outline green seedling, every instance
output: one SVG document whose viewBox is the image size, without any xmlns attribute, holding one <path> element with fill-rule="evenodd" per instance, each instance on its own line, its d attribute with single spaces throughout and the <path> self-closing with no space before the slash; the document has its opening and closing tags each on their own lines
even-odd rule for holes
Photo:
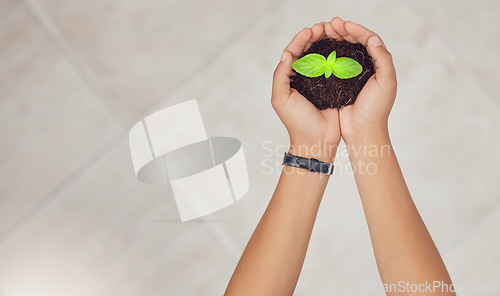
<svg viewBox="0 0 500 296">
<path fill-rule="evenodd" d="M 346 79 L 358 76 L 362 71 L 362 67 L 358 62 L 351 58 L 343 57 L 336 58 L 336 51 L 332 51 L 326 59 L 323 55 L 312 53 L 314 54 L 309 54 L 299 59 L 293 63 L 292 68 L 297 72 L 308 77 L 318 77 L 324 74 L 326 78 L 329 78 L 332 74 L 341 79 Z"/>
</svg>

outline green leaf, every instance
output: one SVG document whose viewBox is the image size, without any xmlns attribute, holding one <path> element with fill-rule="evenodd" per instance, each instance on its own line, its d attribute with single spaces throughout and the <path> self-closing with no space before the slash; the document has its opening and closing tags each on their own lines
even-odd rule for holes
<svg viewBox="0 0 500 296">
<path fill-rule="evenodd" d="M 332 51 L 334 52 L 330 53 L 327 59 L 327 63 L 333 66 L 334 63 L 336 59 L 336 51 Z"/>
<path fill-rule="evenodd" d="M 339 78 L 341 79 L 345 79 L 352 78 L 359 75 L 362 71 L 362 66 L 356 61 L 350 58 L 345 57 L 341 57 L 336 59 L 334 64 L 333 67 L 333 74 Z"/>
<path fill-rule="evenodd" d="M 292 68 L 297 72 L 305 76 L 310 77 L 317 77 L 322 75 L 325 73 L 326 63 L 327 65 L 326 59 L 323 55 L 317 54 L 309 54 L 299 59 L 292 64 Z"/>
<path fill-rule="evenodd" d="M 333 66 L 335 62 L 336 58 L 336 51 L 331 52 L 327 58 L 325 72 L 325 77 L 328 78 L 332 75 L 333 71 Z"/>
<path fill-rule="evenodd" d="M 333 71 L 332 66 L 328 64 L 327 65 L 325 69 L 325 77 L 328 78 L 332 75 Z"/>
</svg>

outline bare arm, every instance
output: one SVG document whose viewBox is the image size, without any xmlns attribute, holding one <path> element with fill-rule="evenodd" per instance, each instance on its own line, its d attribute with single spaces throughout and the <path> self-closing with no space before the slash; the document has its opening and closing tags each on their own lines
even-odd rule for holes
<svg viewBox="0 0 500 296">
<path fill-rule="evenodd" d="M 305 172 L 300 168 L 284 167 L 283 171 L 274 194 L 267 209 L 254 232 L 245 250 L 235 271 L 225 295 L 292 295 L 296 285 L 303 263 L 319 205 L 327 182 L 328 177 L 315 173 Z"/>
<path fill-rule="evenodd" d="M 329 177 L 318 173 L 312 173 L 302 169 L 290 167 L 284 167 L 276 189 L 264 214 L 254 232 L 237 266 L 224 295 L 258 295 L 267 296 L 292 295 L 301 271 L 318 209 Z M 312 157 L 332 164 L 340 138 L 340 132 L 338 110 L 326 110 L 320 111 L 289 85 L 292 63 L 312 42 L 325 37 L 323 22 L 310 28 L 306 28 L 297 34 L 285 50 L 282 59 L 274 74 L 273 85 L 272 104 L 278 115 L 288 130 L 291 144 L 289 153 L 308 158 Z"/>
<path fill-rule="evenodd" d="M 441 286 L 451 285 L 451 279 L 436 247 L 412 200 L 398 163 L 389 137 L 387 120 L 396 96 L 396 75 L 391 56 L 382 43 L 376 34 L 357 24 L 338 19 L 332 21 L 333 29 L 343 38 L 351 42 L 359 42 L 366 46 L 370 55 L 373 59 L 376 72 L 369 80 L 353 105 L 345 108 L 340 113 L 342 135 L 348 148 L 350 160 L 355 172 L 355 177 L 368 225 L 377 264 L 382 280 L 391 290 L 386 293 L 390 295 L 456 295 L 445 288 L 429 291 L 424 284 L 439 282 Z M 410 293 L 394 286 L 403 281 L 420 289 L 415 293 Z"/>
<path fill-rule="evenodd" d="M 391 145 L 387 130 L 387 120 L 396 95 L 396 75 L 390 54 L 380 40 L 379 45 L 372 43 L 375 34 L 361 26 L 350 22 L 346 23 L 339 18 L 334 18 L 331 22 L 317 24 L 310 29 L 306 28 L 297 34 L 285 50 L 283 57 L 274 74 L 272 103 L 277 113 L 289 132 L 292 154 L 308 157 L 314 157 L 327 162 L 332 162 L 341 133 L 348 147 L 351 161 L 356 170 L 355 176 L 368 223 L 378 267 L 383 283 L 390 285 L 404 280 L 412 284 L 438 281 L 446 285 L 451 281 L 441 258 L 409 194 Z M 326 176 L 305 172 L 300 169 L 285 167 L 269 205 L 247 246 L 228 286 L 226 295 L 292 295 L 301 270 L 316 215 L 327 181 Z M 355 104 L 341 110 L 318 110 L 304 98 L 289 86 L 292 62 L 313 42 L 326 36 L 364 44 L 374 61 L 376 72 L 359 95 Z M 355 153 L 360 146 L 376 146 L 379 153 L 363 154 Z M 377 168 L 375 173 L 370 173 L 368 166 Z M 327 151 L 323 154 L 313 154 L 312 151 Z M 331 148 L 326 150 L 318 149 L 318 145 Z M 454 293 L 436 293 L 442 295 L 454 295 Z M 388 296 L 398 294 L 389 292 Z"/>
<path fill-rule="evenodd" d="M 353 165 L 360 169 L 354 174 L 367 220 L 373 247 L 382 280 L 386 284 L 393 284 L 390 292 L 403 291 L 395 286 L 400 282 L 418 285 L 422 288 L 421 292 L 431 292 L 424 287 L 430 284 L 435 285 L 434 281 L 440 282 L 435 290 L 438 295 L 454 295 L 454 293 L 440 293 L 450 291 L 445 285 L 451 286 L 451 281 L 446 268 L 436 247 L 410 196 L 394 152 L 387 131 L 379 133 L 373 133 L 362 140 L 352 140 L 350 158 Z M 354 152 L 360 145 L 373 145 L 378 148 L 378 153 L 371 153 L 372 156 Z M 388 295 L 397 295 L 397 293 L 388 293 Z M 410 293 L 421 295 L 427 294 Z"/>
</svg>

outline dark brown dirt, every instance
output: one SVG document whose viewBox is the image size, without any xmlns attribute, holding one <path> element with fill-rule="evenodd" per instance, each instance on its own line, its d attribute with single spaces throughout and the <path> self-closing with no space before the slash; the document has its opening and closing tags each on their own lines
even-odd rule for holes
<svg viewBox="0 0 500 296">
<path fill-rule="evenodd" d="M 371 59 L 365 47 L 361 43 L 353 44 L 344 40 L 338 41 L 330 38 L 326 38 L 313 43 L 311 46 L 301 57 L 312 53 L 320 54 L 327 57 L 331 52 L 336 51 L 336 57 L 346 57 L 351 58 L 360 63 L 363 68 L 362 73 L 355 77 L 347 79 L 341 79 L 332 74 L 328 79 L 324 75 L 317 77 L 307 77 L 293 71 L 295 75 L 291 77 L 291 87 L 295 89 L 316 106 L 320 110 L 331 108 L 336 108 L 340 109 L 345 106 L 353 104 L 363 87 L 371 76 L 375 73 Z"/>
</svg>

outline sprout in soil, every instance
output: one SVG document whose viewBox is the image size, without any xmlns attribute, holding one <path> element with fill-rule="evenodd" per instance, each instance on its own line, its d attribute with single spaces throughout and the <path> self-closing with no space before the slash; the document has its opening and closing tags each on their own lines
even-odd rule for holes
<svg viewBox="0 0 500 296">
<path fill-rule="evenodd" d="M 341 79 L 346 79 L 358 76 L 362 71 L 362 67 L 358 62 L 351 58 L 343 57 L 336 58 L 336 51 L 334 51 L 326 58 L 322 55 L 314 53 L 306 55 L 293 63 L 292 68 L 297 72 L 308 77 L 318 77 L 324 74 L 326 78 L 329 78 L 332 74 Z"/>
</svg>

